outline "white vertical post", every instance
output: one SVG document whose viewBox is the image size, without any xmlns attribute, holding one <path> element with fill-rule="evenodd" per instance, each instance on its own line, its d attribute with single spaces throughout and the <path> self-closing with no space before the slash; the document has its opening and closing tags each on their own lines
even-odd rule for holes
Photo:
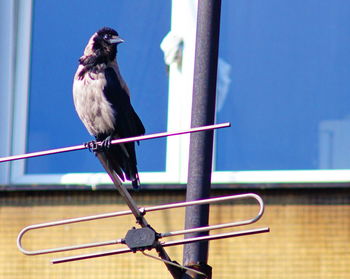
<svg viewBox="0 0 350 279">
<path fill-rule="evenodd" d="M 10 155 L 11 145 L 12 110 L 13 103 L 14 61 L 15 45 L 14 47 L 15 39 L 15 1 L 7 0 L 9 1 L 0 1 L 0 55 L 1 59 L 0 68 L 0 113 L 0 157 Z M 9 184 L 9 177 L 10 163 L 0 165 L 0 184 Z"/>
</svg>

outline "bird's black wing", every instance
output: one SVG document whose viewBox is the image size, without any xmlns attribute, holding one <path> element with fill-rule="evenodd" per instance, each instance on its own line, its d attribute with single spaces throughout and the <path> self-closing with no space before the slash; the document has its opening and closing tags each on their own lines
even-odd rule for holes
<svg viewBox="0 0 350 279">
<path fill-rule="evenodd" d="M 121 137 L 129 137 L 141 135 L 145 134 L 145 129 L 140 119 L 134 110 L 131 104 L 127 89 L 123 87 L 124 82 L 119 79 L 114 69 L 109 67 L 105 69 L 105 77 L 107 82 L 104 90 L 104 94 L 109 103 L 111 104 L 114 111 L 115 121 L 115 129 Z"/>
<path fill-rule="evenodd" d="M 134 110 L 131 104 L 127 89 L 124 82 L 119 78 L 114 69 L 109 67 L 105 69 L 106 85 L 104 89 L 104 94 L 107 100 L 111 105 L 113 109 L 115 118 L 115 134 L 122 138 L 142 135 L 145 133 L 145 129 L 140 119 Z M 111 146 L 110 151 L 106 153 L 106 155 L 116 172 L 120 175 L 120 168 L 122 169 L 125 175 L 126 179 L 131 180 L 135 189 L 139 186 L 139 182 L 135 149 L 134 141 L 120 145 L 115 145 Z"/>
</svg>

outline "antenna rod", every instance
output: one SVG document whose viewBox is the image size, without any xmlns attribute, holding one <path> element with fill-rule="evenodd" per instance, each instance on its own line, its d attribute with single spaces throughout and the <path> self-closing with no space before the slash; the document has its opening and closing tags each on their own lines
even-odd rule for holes
<svg viewBox="0 0 350 279">
<path fill-rule="evenodd" d="M 112 140 L 111 144 L 118 144 L 135 141 L 140 141 L 144 140 L 160 138 L 165 137 L 185 134 L 208 130 L 215 129 L 230 127 L 232 125 L 229 122 L 225 123 L 205 126 L 183 130 L 175 132 L 167 132 L 157 133 L 153 134 L 127 138 Z M 54 149 L 43 151 L 29 153 L 20 155 L 16 155 L 5 157 L 0 158 L 0 163 L 5 162 L 24 159 L 55 154 L 74 151 L 82 150 L 88 148 L 84 144 L 80 145 Z"/>
<path fill-rule="evenodd" d="M 131 196 L 126 188 L 122 184 L 115 172 L 111 169 L 105 156 L 103 152 L 97 152 L 97 156 L 103 166 L 110 177 L 113 183 L 124 200 L 126 202 L 132 213 L 135 217 L 137 221 L 143 228 L 149 226 L 149 225 L 143 214 L 132 197 Z M 156 240 L 156 250 L 160 258 L 164 260 L 164 263 L 174 279 L 180 278 L 182 271 L 177 267 L 167 262 L 172 262 L 169 256 L 158 240 Z"/>
</svg>

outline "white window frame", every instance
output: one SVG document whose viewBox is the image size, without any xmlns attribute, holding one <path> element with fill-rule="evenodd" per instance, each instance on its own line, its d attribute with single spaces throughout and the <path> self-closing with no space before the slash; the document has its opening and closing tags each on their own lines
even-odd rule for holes
<svg viewBox="0 0 350 279">
<path fill-rule="evenodd" d="M 0 114 L 1 118 L 0 129 L 4 144 L 0 144 L 0 156 L 25 153 L 26 141 L 27 106 L 29 86 L 30 55 L 32 16 L 32 0 L 12 0 L 0 2 L 0 36 L 5 39 L 0 42 L 0 56 L 3 63 L 0 63 L 0 71 L 9 75 L 0 75 L 0 89 L 1 95 Z M 176 64 L 170 64 L 168 110 L 168 131 L 190 128 L 191 106 L 195 41 L 196 11 L 196 3 L 192 0 L 178 0 L 172 2 L 171 32 L 182 37 L 184 44 L 183 53 L 182 70 L 180 71 Z M 285 170 L 281 171 L 213 171 L 212 182 L 220 184 L 253 183 L 319 183 L 330 182 L 339 183 L 350 182 L 350 170 L 308 170 L 292 171 Z M 95 186 L 99 184 L 109 184 L 110 180 L 106 173 L 71 173 L 60 175 L 31 175 L 25 174 L 25 161 L 21 160 L 0 164 L 0 184 L 27 185 L 53 185 L 62 184 Z M 141 172 L 140 177 L 143 184 L 171 184 L 186 183 L 189 153 L 189 135 L 167 137 L 166 166 L 165 172 Z"/>
<path fill-rule="evenodd" d="M 2 39 L 0 41 L 0 73 L 1 71 L 0 80 L 0 133 L 1 137 L 0 142 L 0 157 L 10 156 L 11 150 L 11 137 L 12 117 L 13 95 L 14 68 L 15 50 L 14 23 L 15 5 L 14 1 L 0 1 L 0 35 Z M 10 168 L 10 164 L 0 164 L 0 185 L 9 184 Z"/>
</svg>

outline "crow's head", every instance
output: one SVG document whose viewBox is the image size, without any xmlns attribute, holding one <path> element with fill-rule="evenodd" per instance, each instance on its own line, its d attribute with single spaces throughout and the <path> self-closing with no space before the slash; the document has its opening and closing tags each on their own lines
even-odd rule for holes
<svg viewBox="0 0 350 279">
<path fill-rule="evenodd" d="M 93 35 L 90 39 L 88 44 L 84 52 L 84 56 L 89 56 L 91 55 L 103 58 L 110 61 L 114 60 L 116 56 L 117 48 L 117 44 L 124 42 L 123 38 L 120 38 L 117 32 L 113 29 L 108 27 L 104 27 L 95 33 Z"/>
<path fill-rule="evenodd" d="M 117 32 L 113 29 L 108 27 L 105 27 L 96 32 L 96 33 L 94 37 L 94 40 L 97 47 L 100 42 L 103 45 L 115 45 L 124 42 L 124 40 L 120 38 Z"/>
</svg>

